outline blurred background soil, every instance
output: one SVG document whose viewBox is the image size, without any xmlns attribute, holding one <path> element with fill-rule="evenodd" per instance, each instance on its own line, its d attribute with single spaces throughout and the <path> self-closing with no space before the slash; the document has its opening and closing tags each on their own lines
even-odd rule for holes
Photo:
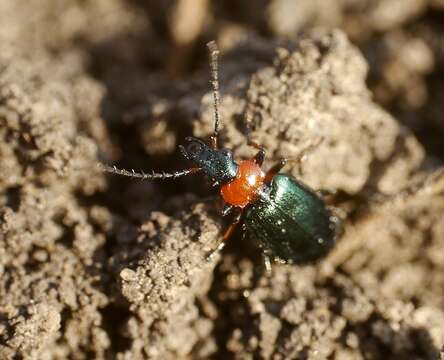
<svg viewBox="0 0 444 360">
<path fill-rule="evenodd" d="M 227 0 L 126 1 L 122 0 L 1 0 L 0 13 L 0 359 L 439 359 L 444 341 L 444 175 L 441 167 L 444 157 L 444 0 Z M 246 120 L 251 123 L 253 138 L 267 148 L 266 168 L 282 157 L 296 157 L 307 144 L 322 137 L 325 141 L 304 160 L 302 176 L 293 164 L 285 169 L 316 189 L 337 189 L 329 201 L 344 219 L 344 232 L 332 254 L 318 264 L 300 267 L 274 264 L 271 276 L 264 274 L 260 250 L 237 233 L 223 252 L 210 261 L 204 261 L 226 223 L 211 200 L 217 193 L 202 177 L 191 177 L 173 182 L 142 182 L 105 175 L 96 166 L 99 161 L 127 168 L 169 170 L 187 167 L 176 148 L 187 135 L 206 136 L 212 132 L 213 113 L 205 42 L 216 39 L 222 52 L 220 67 L 223 127 L 220 140 L 240 157 L 249 157 L 255 152 L 245 144 Z"/>
</svg>

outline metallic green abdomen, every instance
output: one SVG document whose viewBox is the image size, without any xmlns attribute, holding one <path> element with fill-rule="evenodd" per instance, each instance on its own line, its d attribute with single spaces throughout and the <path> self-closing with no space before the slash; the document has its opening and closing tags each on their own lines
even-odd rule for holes
<svg viewBox="0 0 444 360">
<path fill-rule="evenodd" d="M 269 192 L 258 198 L 246 211 L 244 220 L 246 234 L 251 239 L 255 239 L 269 250 L 271 256 L 289 263 L 297 263 L 312 262 L 325 256 L 335 243 L 337 219 L 328 209 L 324 201 L 313 192 L 290 176 L 278 174 L 271 181 Z"/>
</svg>

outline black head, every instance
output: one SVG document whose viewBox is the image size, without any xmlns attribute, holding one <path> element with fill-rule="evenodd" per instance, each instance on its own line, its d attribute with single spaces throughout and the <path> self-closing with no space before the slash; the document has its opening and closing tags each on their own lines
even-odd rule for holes
<svg viewBox="0 0 444 360">
<path fill-rule="evenodd" d="M 187 137 L 185 146 L 179 146 L 182 153 L 186 158 L 194 163 L 214 181 L 220 184 L 226 183 L 232 181 L 236 176 L 239 167 L 233 159 L 232 152 L 227 149 L 213 149 L 200 139 L 192 137 Z"/>
</svg>

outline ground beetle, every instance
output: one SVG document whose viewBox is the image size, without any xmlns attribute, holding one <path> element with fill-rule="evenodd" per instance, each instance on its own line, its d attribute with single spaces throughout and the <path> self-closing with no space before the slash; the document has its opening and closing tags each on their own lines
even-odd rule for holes
<svg viewBox="0 0 444 360">
<path fill-rule="evenodd" d="M 120 175 L 143 179 L 172 179 L 199 172 L 205 173 L 220 188 L 220 192 L 225 204 L 222 215 L 234 213 L 234 220 L 223 235 L 216 249 L 210 254 L 209 258 L 223 247 L 226 241 L 231 235 L 237 224 L 241 223 L 244 233 L 248 238 L 257 240 L 264 254 L 266 268 L 270 271 L 270 257 L 279 262 L 297 264 L 312 262 L 324 257 L 334 245 L 339 223 L 338 219 L 329 209 L 321 197 L 314 191 L 292 177 L 278 172 L 284 167 L 288 160 L 284 158 L 265 173 L 261 169 L 265 156 L 265 150 L 247 136 L 248 144 L 259 150 L 255 157 L 249 160 L 235 161 L 230 150 L 218 147 L 219 116 L 218 49 L 213 41 L 207 44 L 210 52 L 211 82 L 213 90 L 215 125 L 209 144 L 198 138 L 187 137 L 185 146 L 180 146 L 180 150 L 185 157 L 193 163 L 194 167 L 172 173 L 149 173 L 130 171 L 104 165 L 100 165 L 104 171 Z M 295 160 L 299 163 L 308 147 Z"/>
</svg>

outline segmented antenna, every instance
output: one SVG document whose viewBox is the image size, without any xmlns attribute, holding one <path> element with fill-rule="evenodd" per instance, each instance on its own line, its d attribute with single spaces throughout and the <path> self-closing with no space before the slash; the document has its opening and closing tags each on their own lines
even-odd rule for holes
<svg viewBox="0 0 444 360">
<path fill-rule="evenodd" d="M 207 44 L 207 46 L 210 52 L 211 81 L 210 82 L 212 86 L 213 90 L 214 108 L 214 117 L 215 119 L 214 132 L 211 138 L 214 148 L 217 148 L 217 141 L 219 129 L 219 105 L 220 99 L 219 92 L 218 69 L 218 58 L 219 50 L 215 41 L 212 41 Z"/>
<path fill-rule="evenodd" d="M 199 172 L 202 169 L 198 168 L 194 168 L 186 169 L 178 171 L 171 173 L 164 173 L 166 172 L 157 173 L 153 172 L 149 173 L 141 172 L 137 172 L 132 169 L 131 171 L 124 169 L 120 169 L 115 166 L 110 166 L 103 164 L 99 163 L 98 166 L 101 171 L 128 177 L 142 179 L 140 180 L 170 179 L 174 179 Z"/>
</svg>

